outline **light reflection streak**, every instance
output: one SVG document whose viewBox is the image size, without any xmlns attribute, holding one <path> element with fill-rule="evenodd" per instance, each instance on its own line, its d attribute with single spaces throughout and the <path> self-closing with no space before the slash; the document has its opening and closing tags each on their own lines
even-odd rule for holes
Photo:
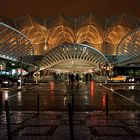
<svg viewBox="0 0 140 140">
<path fill-rule="evenodd" d="M 132 102 L 133 100 L 134 102 L 134 98 L 135 98 L 133 94 L 131 97 Z"/>
<path fill-rule="evenodd" d="M 131 86 L 129 86 L 128 89 L 135 89 L 135 86 L 133 85 Z"/>
<path fill-rule="evenodd" d="M 51 96 L 54 96 L 54 90 L 51 90 Z"/>
<path fill-rule="evenodd" d="M 94 86 L 94 81 L 91 81 L 90 84 L 90 95 L 93 96 L 94 96 L 94 90 L 95 84 Z"/>
<path fill-rule="evenodd" d="M 8 93 L 10 93 L 6 90 L 3 91 L 4 96 L 4 100 L 8 100 Z"/>
<path fill-rule="evenodd" d="M 64 107 L 66 105 L 67 101 L 67 97 L 65 95 L 64 100 Z"/>
<path fill-rule="evenodd" d="M 91 96 L 94 96 L 94 90 L 91 90 L 90 93 Z"/>
<path fill-rule="evenodd" d="M 111 86 L 110 90 L 113 91 L 113 88 Z"/>
<path fill-rule="evenodd" d="M 19 91 L 18 94 L 18 102 L 22 103 L 21 102 L 21 98 L 22 96 L 21 95 L 21 91 Z"/>
<path fill-rule="evenodd" d="M 53 90 L 54 90 L 54 82 L 50 82 L 50 89 Z"/>
<path fill-rule="evenodd" d="M 16 114 L 14 119 L 17 121 L 14 123 L 18 124 L 23 122 L 23 114 L 21 112 L 17 112 L 17 114 Z"/>
<path fill-rule="evenodd" d="M 105 107 L 106 103 L 106 98 L 105 93 L 102 97 L 102 106 Z"/>
</svg>

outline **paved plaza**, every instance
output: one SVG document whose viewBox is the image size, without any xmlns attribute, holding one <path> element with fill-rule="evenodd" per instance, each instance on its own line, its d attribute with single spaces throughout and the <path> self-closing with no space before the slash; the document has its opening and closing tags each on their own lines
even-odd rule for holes
<svg viewBox="0 0 140 140">
<path fill-rule="evenodd" d="M 128 91 L 130 85 L 124 85 L 126 90 L 122 93 L 119 93 L 125 97 L 122 97 L 114 93 L 113 94 L 113 89 L 118 91 L 119 85 L 114 86 L 109 84 L 108 85 L 96 83 L 94 86 L 90 83 L 83 83 L 72 85 L 66 85 L 63 83 L 45 83 L 41 84 L 33 85 L 28 85 L 24 86 L 22 90 L 14 89 L 3 89 L 3 96 L 8 93 L 9 106 L 10 110 L 10 123 L 12 138 L 14 140 L 71 140 L 70 131 L 68 108 L 67 103 L 64 102 L 66 96 L 69 91 L 71 97 L 71 94 L 74 93 L 74 112 L 72 117 L 73 135 L 73 140 L 140 140 L 140 119 L 139 100 L 137 99 L 139 96 L 138 92 L 139 86 L 136 89 L 134 93 L 132 91 L 133 99 L 131 99 L 130 92 L 131 90 Z M 6 119 L 5 110 L 0 116 L 0 140 L 6 140 L 7 138 Z M 110 115 L 106 116 L 105 105 L 105 95 L 108 94 L 109 100 L 109 114 Z M 41 114 L 37 115 L 37 111 L 36 104 L 37 106 L 36 96 L 38 93 L 40 96 L 40 113 Z M 5 108 L 3 101 L 3 109 Z M 121 88 L 123 90 L 123 84 Z M 7 91 L 5 94 L 5 90 Z"/>
<path fill-rule="evenodd" d="M 75 112 L 73 116 L 73 123 L 74 139 L 77 140 L 139 140 L 140 138 L 140 112 L 124 112 L 126 111 L 110 112 L 110 113 L 108 117 L 104 114 L 106 113 L 101 111 L 96 111 L 94 112 Z M 10 116 L 11 120 L 11 123 L 12 135 L 13 140 L 70 140 L 70 136 L 69 121 L 67 112 L 52 112 L 48 111 L 50 112 L 41 112 L 39 116 L 36 116 L 35 112 L 11 112 Z M 7 135 L 5 118 L 5 114 L 4 113 L 1 117 L 0 126 L 1 127 L 0 132 L 0 138 L 1 140 L 5 140 L 7 139 Z"/>
</svg>

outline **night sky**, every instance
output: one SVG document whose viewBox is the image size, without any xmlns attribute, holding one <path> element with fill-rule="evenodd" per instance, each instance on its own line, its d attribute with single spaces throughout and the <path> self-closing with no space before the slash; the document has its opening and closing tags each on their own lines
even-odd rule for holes
<svg viewBox="0 0 140 140">
<path fill-rule="evenodd" d="M 61 13 L 66 16 L 78 17 L 79 16 L 92 12 L 99 16 L 105 17 L 109 17 L 115 15 L 123 13 L 125 13 L 138 17 L 140 17 L 140 0 L 0 0 L 0 16 L 11 18 L 18 18 L 18 17 L 27 15 L 43 17 L 45 18 L 49 16 L 54 16 L 60 13 Z"/>
</svg>

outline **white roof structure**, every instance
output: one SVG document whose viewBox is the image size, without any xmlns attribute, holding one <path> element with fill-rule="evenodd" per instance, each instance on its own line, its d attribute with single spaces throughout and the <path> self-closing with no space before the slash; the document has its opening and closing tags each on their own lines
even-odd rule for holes
<svg viewBox="0 0 140 140">
<path fill-rule="evenodd" d="M 28 37 L 24 39 L 25 43 L 18 43 L 18 45 L 22 44 L 21 45 L 24 49 L 21 50 L 23 55 L 33 55 L 33 50 L 34 48 L 34 54 L 44 56 L 44 59 L 40 63 L 41 68 L 44 67 L 52 67 L 53 64 L 59 61 L 66 63 L 65 59 L 66 60 L 71 59 L 71 62 L 67 62 L 69 65 L 75 58 L 71 57 L 77 52 L 75 56 L 77 60 L 77 58 L 81 61 L 85 61 L 87 64 L 92 63 L 93 66 L 100 63 L 105 64 L 104 59 L 105 60 L 104 56 L 114 56 L 118 55 L 118 63 L 122 63 L 127 60 L 129 60 L 136 56 L 139 57 L 139 53 L 136 53 L 139 49 L 137 44 L 139 44 L 139 37 L 132 37 L 131 38 L 132 34 L 136 34 L 137 30 L 139 30 L 140 23 L 140 19 L 124 13 L 119 15 L 113 16 L 109 18 L 105 18 L 99 17 L 92 13 L 82 16 L 78 18 L 75 18 L 64 16 L 60 14 L 54 17 L 43 18 L 41 17 L 32 17 L 28 15 L 17 19 L 10 20 L 10 22 L 3 18 L 0 19 L 5 23 L 9 23 L 9 25 L 15 28 L 20 32 Z M 90 56 L 86 56 L 84 51 L 81 51 L 86 45 L 88 46 L 86 50 Z M 102 58 L 103 60 L 99 61 L 97 57 L 99 53 L 102 54 Z M 88 58 L 91 58 L 91 54 L 90 51 L 94 54 L 92 54 L 95 58 L 89 62 Z M 18 40 L 22 40 L 23 36 L 19 36 L 22 34 L 14 35 L 21 39 Z M 20 52 L 15 54 L 14 56 L 17 58 L 21 55 Z M 58 53 L 63 52 L 61 58 L 57 54 L 57 50 Z M 130 44 L 132 48 L 130 49 L 126 49 Z M 81 59 L 82 55 L 83 53 L 85 59 Z M 11 45 L 11 50 L 15 48 L 13 43 L 13 48 Z M 93 62 L 96 58 L 98 63 Z M 133 47 L 135 48 L 136 52 L 134 52 Z M 76 47 L 79 51 L 75 51 Z M 9 53 L 9 56 L 13 56 L 13 55 Z M 137 33 L 137 36 L 140 36 L 140 34 Z M 122 50 L 123 46 L 126 48 Z M 68 48 L 69 52 L 65 49 Z M 2 48 L 4 54 L 4 48 Z M 135 38 L 136 41 L 132 40 Z M 3 34 L 3 36 L 8 37 Z M 64 53 L 62 50 L 63 47 Z M 27 41 L 26 39 L 30 39 Z M 129 53 L 125 52 L 128 51 Z M 23 45 L 24 44 L 24 48 Z M 33 49 L 32 48 L 33 45 Z"/>
<path fill-rule="evenodd" d="M 96 68 L 100 66 L 98 65 L 110 65 L 108 61 L 104 55 L 100 52 L 93 48 L 87 45 L 81 44 L 64 44 L 66 45 L 61 45 L 53 49 L 46 54 L 43 59 L 40 63 L 40 67 L 43 69 L 50 69 L 54 71 L 59 71 L 68 72 L 77 71 L 88 72 L 92 72 L 93 68 Z"/>
<path fill-rule="evenodd" d="M 32 62 L 32 60 L 34 55 L 34 51 L 33 46 L 32 46 L 30 41 L 25 35 L 14 28 L 4 23 L 0 22 L 0 58 L 1 58 L 13 61 L 21 61 L 22 58 L 23 63 L 31 64 Z"/>
<path fill-rule="evenodd" d="M 140 62 L 140 27 L 136 28 L 136 29 L 132 31 L 121 40 L 116 51 L 117 56 L 117 60 L 116 64 L 128 64 Z"/>
</svg>

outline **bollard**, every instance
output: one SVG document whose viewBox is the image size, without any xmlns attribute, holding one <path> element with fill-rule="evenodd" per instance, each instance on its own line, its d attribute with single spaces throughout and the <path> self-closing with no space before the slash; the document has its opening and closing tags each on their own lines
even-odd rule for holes
<svg viewBox="0 0 140 140">
<path fill-rule="evenodd" d="M 72 91 L 72 104 L 71 108 L 72 114 L 73 116 L 74 110 L 74 93 Z"/>
<path fill-rule="evenodd" d="M 8 100 L 5 100 L 5 108 L 6 114 L 6 118 L 7 124 L 6 122 L 7 128 L 7 130 L 8 140 L 12 140 L 12 134 L 11 130 L 10 121 L 9 108 Z"/>
<path fill-rule="evenodd" d="M 37 116 L 39 116 L 40 106 L 40 105 L 39 102 L 40 104 L 39 99 L 39 94 L 37 94 Z"/>
<path fill-rule="evenodd" d="M 0 114 L 2 114 L 2 91 L 0 91 Z"/>
<path fill-rule="evenodd" d="M 2 113 L 2 100 L 0 100 L 0 116 Z"/>
<path fill-rule="evenodd" d="M 106 106 L 106 116 L 108 116 L 108 94 L 106 94 L 106 102 L 105 100 Z"/>
<path fill-rule="evenodd" d="M 74 140 L 73 128 L 72 117 L 72 110 L 71 106 L 72 108 L 71 102 L 68 102 L 68 110 L 69 122 L 70 134 L 71 140 Z"/>
</svg>

